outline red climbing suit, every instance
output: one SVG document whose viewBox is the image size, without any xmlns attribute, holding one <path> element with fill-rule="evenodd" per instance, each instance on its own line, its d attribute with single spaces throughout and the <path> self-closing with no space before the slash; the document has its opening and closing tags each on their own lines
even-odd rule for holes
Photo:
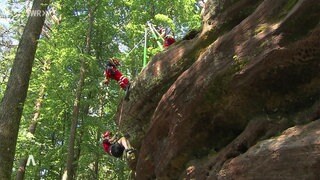
<svg viewBox="0 0 320 180">
<path fill-rule="evenodd" d="M 164 39 L 163 47 L 166 48 L 167 48 L 172 44 L 176 42 L 174 38 L 171 36 L 166 36 Z"/>
<path fill-rule="evenodd" d="M 126 90 L 127 85 L 128 87 L 129 82 L 128 78 L 122 75 L 122 73 L 114 66 L 108 66 L 104 72 L 105 77 L 108 79 L 111 79 L 109 78 L 116 80 L 122 89 Z"/>
<path fill-rule="evenodd" d="M 110 148 L 112 144 L 110 143 L 108 139 L 104 139 L 102 143 L 105 153 L 106 151 L 108 154 L 112 154 L 110 152 Z M 108 130 L 103 136 L 103 138 L 110 138 L 110 133 Z"/>
</svg>

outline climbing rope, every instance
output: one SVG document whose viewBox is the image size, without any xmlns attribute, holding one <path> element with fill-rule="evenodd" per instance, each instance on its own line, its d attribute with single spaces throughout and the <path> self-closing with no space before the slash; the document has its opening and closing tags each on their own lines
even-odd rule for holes
<svg viewBox="0 0 320 180">
<path fill-rule="evenodd" d="M 157 41 L 157 43 L 161 50 L 163 50 L 162 44 L 158 41 L 159 37 L 161 40 L 164 40 L 155 28 L 154 28 L 153 24 L 151 24 L 148 20 L 147 24 L 149 27 L 151 31 L 153 36 Z"/>
<path fill-rule="evenodd" d="M 152 24 L 149 22 L 148 22 L 150 29 L 157 34 L 159 38 L 163 41 L 164 41 L 164 39 L 156 29 L 153 24 Z M 162 46 L 161 45 L 161 47 L 162 47 Z"/>
<path fill-rule="evenodd" d="M 156 40 L 157 43 L 161 50 L 163 50 L 163 48 L 162 44 L 158 41 L 159 39 L 164 40 L 156 29 L 153 24 L 148 21 L 145 27 L 144 39 L 143 37 L 138 43 L 134 44 L 134 46 L 127 54 L 126 52 L 126 57 L 128 57 L 143 41 L 144 43 L 144 54 L 143 63 L 143 67 L 145 67 L 147 62 L 147 40 L 149 32 L 148 30 L 150 30 L 153 36 Z M 122 118 L 123 112 L 123 102 L 122 100 L 121 105 L 120 112 L 118 122 L 118 127 L 122 126 L 121 125 Z"/>
<path fill-rule="evenodd" d="M 120 115 L 119 116 L 118 126 L 120 127 L 122 118 L 123 106 L 123 100 L 121 103 Z"/>
<path fill-rule="evenodd" d="M 143 58 L 144 56 L 143 61 L 143 67 L 147 66 L 146 65 L 146 63 L 147 59 L 146 61 L 147 57 L 147 37 L 148 33 L 147 28 L 145 28 L 145 32 L 144 43 L 144 54 Z"/>
<path fill-rule="evenodd" d="M 134 50 L 138 47 L 139 47 L 139 46 L 144 40 L 144 38 L 143 38 L 136 44 L 134 44 L 134 46 L 127 54 L 126 52 L 126 57 L 128 57 L 133 51 Z"/>
<path fill-rule="evenodd" d="M 155 28 L 153 24 L 152 24 L 148 21 L 146 25 L 144 34 L 144 38 L 143 38 L 136 44 L 134 46 L 126 55 L 127 58 L 143 41 L 144 43 L 143 60 L 143 67 L 145 67 L 147 63 L 147 41 L 149 33 L 150 32 L 151 32 L 153 36 L 156 40 L 157 44 L 161 50 L 163 50 L 163 46 L 162 45 L 159 41 L 159 39 L 163 41 L 164 40 L 159 33 Z"/>
</svg>

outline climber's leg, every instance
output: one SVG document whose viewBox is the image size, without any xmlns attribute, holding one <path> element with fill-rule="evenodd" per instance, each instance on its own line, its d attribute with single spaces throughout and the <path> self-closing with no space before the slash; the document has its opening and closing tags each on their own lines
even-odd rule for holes
<svg viewBox="0 0 320 180">
<path fill-rule="evenodd" d="M 118 142 L 118 143 L 123 145 L 125 148 L 125 156 L 128 160 L 132 160 L 135 159 L 135 149 L 131 146 L 129 141 L 124 137 L 123 137 L 119 139 Z"/>
<path fill-rule="evenodd" d="M 123 76 L 121 76 L 119 80 L 119 85 L 120 85 L 122 89 L 126 91 L 125 97 L 124 99 L 128 101 L 129 101 L 130 91 L 130 84 L 128 78 L 127 78 Z"/>
<path fill-rule="evenodd" d="M 120 86 L 123 90 L 127 90 L 126 89 L 128 86 L 129 82 L 128 78 L 124 77 L 126 76 L 121 76 L 118 82 Z"/>
<path fill-rule="evenodd" d="M 129 149 L 132 148 L 129 141 L 124 137 L 121 137 L 118 141 L 118 143 L 123 145 L 125 148 L 125 149 Z"/>
</svg>

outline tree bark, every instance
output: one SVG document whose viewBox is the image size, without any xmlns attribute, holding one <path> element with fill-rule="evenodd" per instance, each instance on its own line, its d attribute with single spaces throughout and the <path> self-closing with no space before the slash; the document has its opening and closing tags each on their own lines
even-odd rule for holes
<svg viewBox="0 0 320 180">
<path fill-rule="evenodd" d="M 76 95 L 74 103 L 72 118 L 70 133 L 68 148 L 67 163 L 67 175 L 66 179 L 69 180 L 73 179 L 74 175 L 74 154 L 75 154 L 74 150 L 75 142 L 76 132 L 78 121 L 79 114 L 80 104 L 82 89 L 84 85 L 85 73 L 85 64 L 84 60 L 82 60 L 80 70 L 80 78 L 78 84 L 78 86 L 76 91 Z"/>
<path fill-rule="evenodd" d="M 80 103 L 82 91 L 83 89 L 85 76 L 86 66 L 85 59 L 82 59 L 81 62 L 80 72 L 80 76 L 76 92 L 76 95 L 74 103 L 72 119 L 71 125 L 69 142 L 68 146 L 67 165 L 65 174 L 63 178 L 64 180 L 65 178 L 68 180 L 74 179 L 75 173 L 74 165 L 75 155 L 75 143 L 76 133 L 78 121 L 80 107 Z M 89 26 L 87 31 L 86 46 L 85 52 L 86 54 L 90 54 L 91 34 L 93 26 L 93 22 L 94 18 L 92 15 L 92 12 L 90 8 L 88 14 L 89 18 Z"/>
<path fill-rule="evenodd" d="M 96 152 L 95 155 L 95 159 L 94 166 L 93 171 L 94 169 L 93 179 L 99 179 L 99 160 L 101 159 L 101 155 L 100 152 Z M 104 109 L 105 101 L 104 103 L 105 95 L 106 94 L 100 93 L 102 94 L 98 93 L 100 94 L 99 97 L 100 108 L 99 109 L 99 116 L 102 122 L 103 119 Z M 101 133 L 99 130 L 99 128 L 96 135 L 96 145 L 97 147 L 101 146 L 100 141 L 102 131 Z"/>
<path fill-rule="evenodd" d="M 93 178 L 95 179 L 99 179 L 99 164 L 100 156 L 98 151 L 95 155 L 96 156 L 95 159 L 94 166 L 93 170 L 94 170 Z M 99 147 L 100 133 L 98 130 L 97 134 L 96 139 L 98 143 L 97 142 L 97 147 Z"/>
<path fill-rule="evenodd" d="M 30 77 L 38 40 L 45 20 L 45 13 L 42 13 L 37 16 L 31 16 L 29 17 L 20 41 L 16 54 L 10 76 L 5 93 L 0 106 L 0 140 L 1 138 L 0 147 L 0 179 L 10 179 L 11 175 L 14 158 L 15 150 L 20 122 L 29 84 Z M 32 9 L 34 11 L 45 12 L 50 0 L 35 0 Z"/>
</svg>

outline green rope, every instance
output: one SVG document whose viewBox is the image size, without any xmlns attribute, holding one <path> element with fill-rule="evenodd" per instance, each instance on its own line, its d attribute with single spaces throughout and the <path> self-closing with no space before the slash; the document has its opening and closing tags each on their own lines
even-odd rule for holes
<svg viewBox="0 0 320 180">
<path fill-rule="evenodd" d="M 162 45 L 159 41 L 160 38 L 163 42 L 163 39 L 150 22 L 147 22 L 147 24 L 151 31 L 153 36 L 156 40 L 157 43 L 161 50 L 163 50 L 163 46 Z M 147 43 L 148 33 L 148 29 L 146 25 L 145 29 L 144 42 L 144 46 L 143 63 L 143 67 L 145 67 L 147 63 Z M 133 50 L 141 43 L 143 39 L 137 44 L 133 46 L 135 47 L 133 48 L 132 48 L 130 52 L 126 54 L 126 57 L 128 57 L 130 53 L 134 51 Z"/>
<path fill-rule="evenodd" d="M 147 34 L 148 36 L 147 28 L 145 28 L 145 35 L 144 50 L 144 54 L 143 63 L 143 67 L 145 67 L 147 62 Z"/>
</svg>

